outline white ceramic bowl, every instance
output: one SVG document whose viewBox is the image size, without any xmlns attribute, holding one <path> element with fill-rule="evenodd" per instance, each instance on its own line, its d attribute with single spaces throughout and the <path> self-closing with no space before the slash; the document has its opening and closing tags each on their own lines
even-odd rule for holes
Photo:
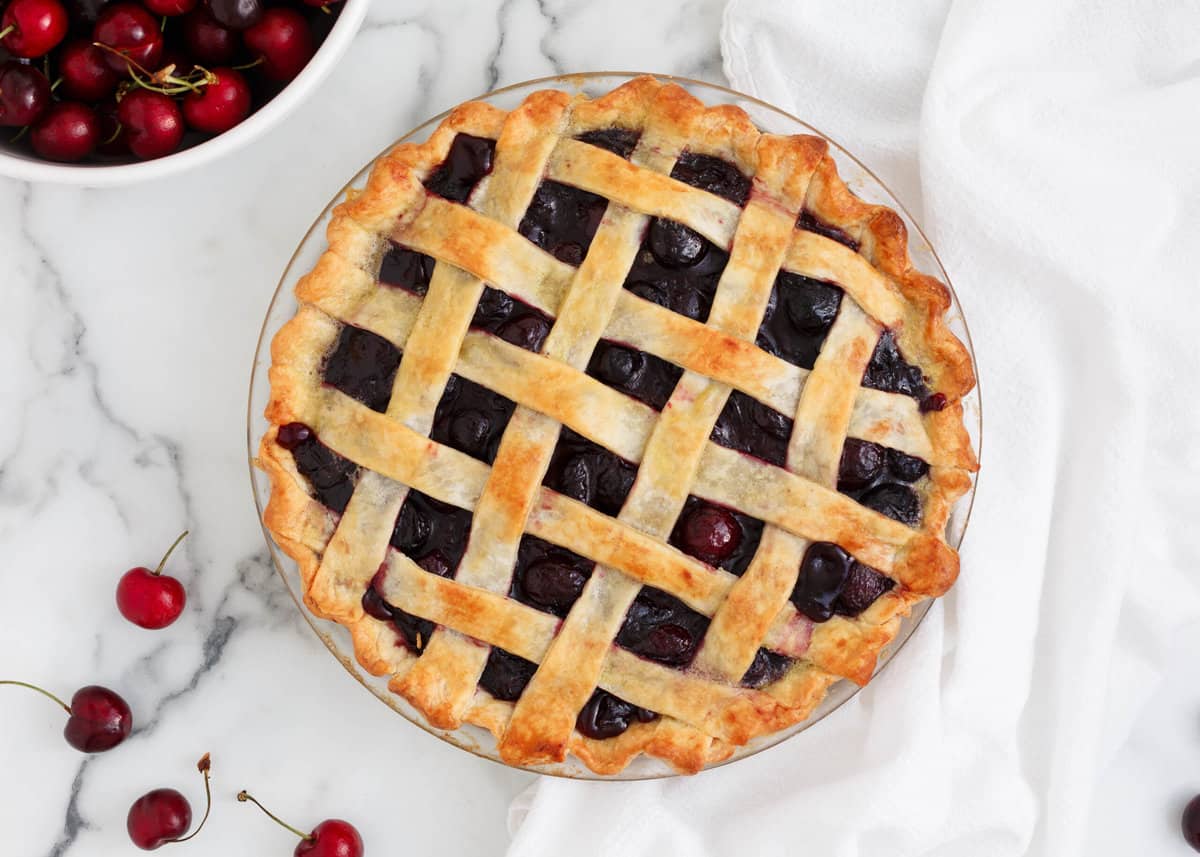
<svg viewBox="0 0 1200 857">
<path fill-rule="evenodd" d="M 159 159 L 125 164 L 61 164 L 43 160 L 27 150 L 7 143 L 0 143 L 0 174 L 22 180 L 94 187 L 124 185 L 182 172 L 222 157 L 260 136 L 296 107 L 315 89 L 341 57 L 357 32 L 366 14 L 370 0 L 345 0 L 333 28 L 303 71 L 270 101 L 233 129 L 189 148 Z"/>
</svg>

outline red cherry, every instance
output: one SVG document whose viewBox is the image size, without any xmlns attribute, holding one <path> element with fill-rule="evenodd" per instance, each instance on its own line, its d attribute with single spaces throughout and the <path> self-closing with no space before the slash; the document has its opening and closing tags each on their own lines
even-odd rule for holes
<svg viewBox="0 0 1200 857">
<path fill-rule="evenodd" d="M 211 809 L 210 756 L 206 753 L 197 764 L 197 768 L 204 776 L 207 805 L 205 814 L 195 831 L 185 837 L 184 834 L 191 825 L 192 811 L 187 798 L 175 789 L 165 788 L 156 789 L 137 799 L 130 808 L 127 818 L 127 832 L 134 844 L 144 850 L 154 850 L 165 844 L 187 841 L 200 832 L 207 820 Z"/>
<path fill-rule="evenodd" d="M 142 567 L 135 567 L 126 572 L 119 581 L 116 594 L 117 605 L 122 615 L 131 622 L 143 628 L 157 630 L 172 624 L 180 615 L 186 603 L 186 592 L 181 583 L 173 577 L 162 575 L 162 570 L 167 560 L 177 545 L 189 534 L 186 530 L 171 545 L 155 570 Z"/>
<path fill-rule="evenodd" d="M 147 160 L 165 156 L 175 151 L 181 142 L 184 131 L 182 114 L 177 104 L 169 97 L 164 94 L 143 89 L 137 89 L 128 93 L 118 104 L 118 118 L 128 135 L 128 148 L 139 159 Z"/>
<path fill-rule="evenodd" d="M 22 58 L 35 58 L 43 56 L 59 44 L 66 35 L 69 24 L 66 8 L 57 0 L 11 0 L 0 18 L 0 46 L 14 56 Z"/>
<path fill-rule="evenodd" d="M 294 857 L 362 857 L 364 850 L 362 839 L 355 827 L 346 821 L 338 819 L 329 819 L 321 822 L 308 835 L 284 822 L 264 807 L 244 790 L 237 794 L 237 800 L 241 802 L 252 802 L 274 821 L 297 836 L 301 839 L 294 851 Z"/>
<path fill-rule="evenodd" d="M 730 511 L 722 507 L 703 504 L 694 508 L 684 520 L 681 535 L 682 548 L 688 553 L 712 565 L 729 557 L 740 544 L 742 536 L 741 528 L 736 519 Z"/>
<path fill-rule="evenodd" d="M 69 706 L 56 696 L 35 685 L 15 680 L 1 680 L 0 685 L 15 685 L 37 691 L 60 705 L 70 715 L 64 730 L 64 737 L 70 745 L 81 752 L 96 753 L 111 749 L 124 741 L 132 730 L 132 714 L 126 701 L 112 690 L 99 686 L 87 686 L 76 691 Z"/>
<path fill-rule="evenodd" d="M 1200 852 L 1200 795 L 1197 795 L 1188 803 L 1183 812 L 1181 820 L 1181 828 L 1185 841 L 1195 850 Z"/>
<path fill-rule="evenodd" d="M 183 114 L 189 126 L 200 131 L 216 134 L 223 133 L 241 122 L 249 113 L 251 105 L 251 92 L 245 77 L 239 72 L 230 68 L 218 68 L 211 71 L 217 80 L 203 87 L 200 92 L 189 93 L 183 100 Z"/>
<path fill-rule="evenodd" d="M 246 45 L 254 54 L 262 59 L 262 70 L 265 76 L 273 80 L 285 82 L 294 79 L 311 59 L 315 51 L 314 41 L 306 19 L 297 10 L 281 7 L 274 7 L 266 10 L 258 23 L 245 30 L 243 37 Z"/>
<path fill-rule="evenodd" d="M 60 102 L 51 106 L 32 127 L 30 139 L 34 151 L 42 157 L 52 160 L 66 162 L 79 161 L 93 152 L 100 141 L 100 123 L 95 111 L 86 105 L 76 102 Z"/>
<path fill-rule="evenodd" d="M 187 14 L 183 21 L 184 40 L 190 55 L 199 63 L 214 66 L 229 62 L 235 54 L 238 45 L 237 34 L 232 30 L 223 26 L 215 19 L 207 8 L 202 6 Z"/>
<path fill-rule="evenodd" d="M 122 2 L 105 8 L 99 15 L 93 29 L 93 41 L 108 48 L 104 51 L 105 61 L 114 72 L 122 76 L 127 74 L 130 62 L 147 71 L 156 68 L 163 51 L 163 35 L 158 22 L 144 7 L 130 2 Z"/>
<path fill-rule="evenodd" d="M 185 14 L 193 10 L 198 4 L 199 0 L 142 0 L 143 5 L 153 13 L 157 15 L 172 17 Z"/>
<path fill-rule="evenodd" d="M 50 85 L 43 74 L 30 66 L 13 61 L 8 61 L 0 65 L 0 126 L 20 127 L 32 124 L 47 108 L 51 102 L 51 94 Z"/>
<path fill-rule="evenodd" d="M 65 96 L 83 101 L 95 102 L 105 98 L 114 91 L 118 82 L 118 76 L 109 66 L 105 58 L 105 51 L 84 40 L 76 40 L 66 44 L 58 55 L 59 69 L 62 78 L 61 91 Z"/>
<path fill-rule="evenodd" d="M 129 154 L 127 130 L 121 125 L 117 116 L 118 105 L 114 99 L 109 99 L 97 106 L 97 112 L 100 122 L 100 133 L 101 141 L 97 147 L 97 152 L 110 156 L 124 156 Z"/>
</svg>

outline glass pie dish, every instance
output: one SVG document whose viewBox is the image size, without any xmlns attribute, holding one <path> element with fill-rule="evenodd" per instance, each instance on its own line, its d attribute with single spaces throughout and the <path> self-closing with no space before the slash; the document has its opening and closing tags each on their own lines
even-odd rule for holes
<svg viewBox="0 0 1200 857">
<path fill-rule="evenodd" d="M 267 376 L 270 340 L 297 309 L 292 293 L 297 280 L 313 267 L 326 245 L 324 230 L 335 204 L 343 198 L 344 188 L 314 222 L 287 266 L 268 309 L 256 352 L 250 388 L 247 434 L 254 496 L 261 519 L 270 491 L 270 480 L 252 466 L 259 439 L 269 427 L 262 414 L 269 395 Z M 356 662 L 349 632 L 339 625 L 317 621 L 303 606 L 299 569 L 266 535 L 275 565 L 299 608 L 326 646 L 361 683 L 397 712 L 421 728 L 477 755 L 500 762 L 495 739 L 485 730 L 468 725 L 452 732 L 431 726 L 417 709 L 387 689 L 388 677 L 373 677 Z M 914 266 L 948 283 L 948 278 L 929 243 L 895 197 L 871 172 L 831 140 L 830 153 L 847 185 L 862 199 L 891 207 L 904 219 L 910 234 L 910 254 Z M 729 104 L 743 108 L 760 128 L 771 133 L 824 135 L 799 120 L 760 101 L 717 86 L 689 80 L 659 76 L 680 85 L 708 105 Z M 594 73 L 545 78 L 501 89 L 478 98 L 506 111 L 513 108 L 535 90 L 552 88 L 594 96 L 609 91 L 637 75 L 630 73 Z M 814 724 L 853 696 L 860 688 L 844 680 L 834 685 L 810 718 L 786 729 L 759 737 L 739 748 L 722 765 L 768 748 Z M 587 779 L 642 779 L 675 775 L 675 770 L 657 759 L 642 756 L 614 778 L 597 775 L 572 756 L 563 762 L 526 768 L 539 773 Z M 924 601 L 907 617 L 894 641 L 879 655 L 877 670 L 884 668 L 924 618 L 932 601 Z M 974 481 L 970 491 L 957 503 L 950 517 L 946 537 L 949 544 L 957 550 L 962 541 L 974 496 Z M 978 387 L 963 399 L 965 421 L 974 449 L 978 451 L 981 432 L 981 414 Z M 952 297 L 947 324 L 971 352 L 970 338 L 957 299 Z M 397 142 L 424 140 L 443 119 L 444 113 L 418 127 Z M 370 164 L 351 179 L 346 188 L 363 186 L 370 168 Z"/>
</svg>

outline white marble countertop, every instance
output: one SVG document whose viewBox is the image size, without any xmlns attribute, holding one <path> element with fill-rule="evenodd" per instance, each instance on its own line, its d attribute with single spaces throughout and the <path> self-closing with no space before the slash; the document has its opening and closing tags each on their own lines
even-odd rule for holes
<svg viewBox="0 0 1200 857">
<path fill-rule="evenodd" d="M 420 120 L 496 86 L 563 71 L 641 68 L 723 82 L 717 40 L 722 0 L 570 2 L 565 0 L 379 0 L 346 58 L 306 104 L 252 147 L 200 171 L 127 189 L 84 190 L 0 181 L 0 242 L 6 310 L 0 317 L 0 540 L 5 617 L 0 626 L 0 675 L 40 682 L 67 696 L 78 686 L 97 682 L 117 688 L 134 705 L 137 732 L 118 752 L 84 758 L 62 743 L 60 713 L 34 695 L 5 692 L 0 747 L 5 855 L 99 855 L 133 853 L 123 826 L 129 802 L 151 788 L 172 785 L 202 803 L 194 762 L 204 750 L 213 752 L 215 803 L 212 821 L 192 853 L 290 853 L 289 836 L 232 797 L 244 786 L 300 827 L 338 815 L 359 824 L 371 853 L 495 854 L 507 845 L 506 805 L 533 777 L 472 757 L 410 726 L 360 688 L 314 637 L 272 569 L 255 516 L 246 470 L 245 403 L 252 354 L 262 318 L 279 274 L 316 213 L 365 161 Z M 1092 853 L 1125 854 L 1146 840 L 1183 853 L 1174 827 L 1184 794 L 1173 790 L 1200 761 L 1194 726 L 1200 688 L 1175 686 L 1159 693 L 1099 787 Z M 131 565 L 150 564 L 185 526 L 194 533 L 170 564 L 192 599 L 182 620 L 164 632 L 145 632 L 122 621 L 112 601 L 117 577 Z M 1180 666 L 1200 642 L 1200 629 L 1180 640 L 1173 657 Z"/>
</svg>

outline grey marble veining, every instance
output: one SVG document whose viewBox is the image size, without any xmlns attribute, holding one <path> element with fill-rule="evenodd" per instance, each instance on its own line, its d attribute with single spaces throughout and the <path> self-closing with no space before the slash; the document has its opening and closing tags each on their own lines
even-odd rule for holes
<svg viewBox="0 0 1200 857">
<path fill-rule="evenodd" d="M 148 789 L 170 785 L 187 793 L 199 813 L 203 794 L 193 763 L 205 751 L 213 752 L 214 812 L 193 853 L 290 853 L 289 836 L 232 798 L 245 786 L 302 827 L 333 814 L 358 823 L 372 853 L 499 853 L 505 845 L 507 801 L 531 778 L 451 748 L 406 723 L 355 684 L 312 634 L 270 565 L 254 510 L 246 469 L 245 402 L 254 345 L 274 284 L 309 223 L 350 175 L 408 128 L 460 101 L 500 85 L 567 71 L 641 69 L 719 80 L 719 0 L 658 3 L 506 0 L 413 3 L 378 0 L 352 49 L 312 98 L 267 136 L 225 161 L 182 176 L 124 189 L 86 190 L 0 181 L 0 272 L 5 310 L 0 316 L 0 593 L 0 675 L 40 682 L 64 696 L 91 682 L 121 691 L 135 709 L 135 736 L 114 752 L 84 758 L 61 741 L 62 715 L 44 699 L 18 689 L 0 687 L 0 747 L 7 854 L 36 857 L 132 853 L 123 825 L 129 804 Z M 113 597 L 116 580 L 130 565 L 151 565 L 184 527 L 193 532 L 169 565 L 187 586 L 190 606 L 177 624 L 159 633 L 139 630 L 120 619 Z"/>
</svg>

